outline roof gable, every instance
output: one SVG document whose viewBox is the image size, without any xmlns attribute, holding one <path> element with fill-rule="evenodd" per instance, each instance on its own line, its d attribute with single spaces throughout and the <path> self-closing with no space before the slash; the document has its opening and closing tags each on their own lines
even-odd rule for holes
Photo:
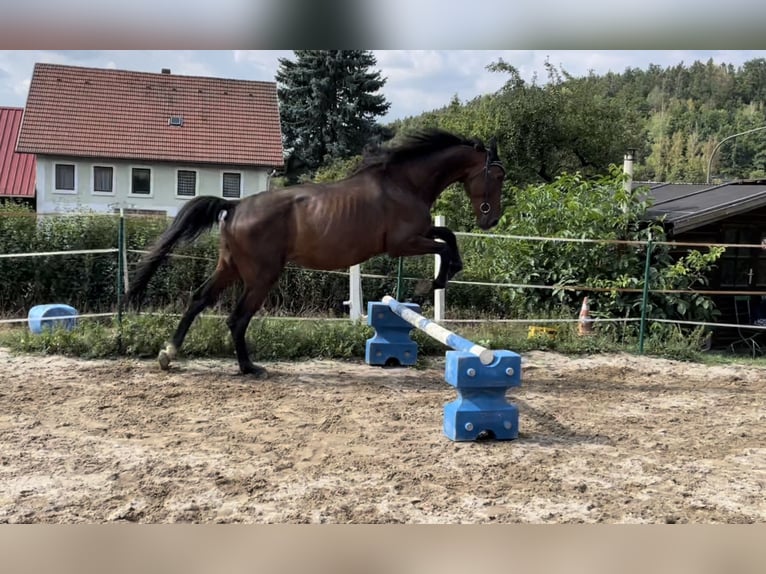
<svg viewBox="0 0 766 574">
<path fill-rule="evenodd" d="M 35 155 L 15 152 L 16 145 L 24 111 L 23 108 L 16 108 L 0 107 L 0 197 L 34 197 L 35 193 L 36 167 Z"/>
<path fill-rule="evenodd" d="M 68 66 L 37 63 L 34 69 L 17 149 L 28 153 L 108 158 L 275 167 L 283 166 L 281 131 L 275 82 L 249 81 Z M 170 125 L 173 116 L 183 118 L 182 126 Z"/>
</svg>

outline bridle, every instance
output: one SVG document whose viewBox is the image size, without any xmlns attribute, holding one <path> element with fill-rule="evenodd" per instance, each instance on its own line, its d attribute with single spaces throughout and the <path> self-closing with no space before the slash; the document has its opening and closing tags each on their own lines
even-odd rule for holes
<svg viewBox="0 0 766 574">
<path fill-rule="evenodd" d="M 489 168 L 493 166 L 499 167 L 505 176 L 506 171 L 502 163 L 498 160 L 492 161 L 490 159 L 490 153 L 487 149 L 486 156 L 486 160 L 484 170 L 484 197 L 482 202 L 479 207 L 480 212 L 485 215 L 491 211 L 491 207 L 488 201 L 488 188 Z"/>
</svg>

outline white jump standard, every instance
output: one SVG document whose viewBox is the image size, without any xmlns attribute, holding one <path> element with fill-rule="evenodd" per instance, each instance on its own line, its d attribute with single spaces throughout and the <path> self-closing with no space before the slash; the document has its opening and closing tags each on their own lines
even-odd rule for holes
<svg viewBox="0 0 766 574">
<path fill-rule="evenodd" d="M 414 304 L 403 304 L 386 295 L 381 302 L 368 302 L 368 324 L 375 328 L 375 335 L 366 342 L 366 363 L 373 365 L 413 365 L 417 360 L 417 344 L 410 339 L 409 334 L 412 328 L 416 328 L 442 343 L 454 349 L 446 352 L 445 380 L 456 389 L 459 398 L 445 405 L 443 431 L 450 440 L 463 441 L 491 438 L 502 440 L 518 438 L 518 409 L 515 405 L 508 403 L 505 397 L 507 389 L 521 384 L 521 357 L 516 353 L 505 350 L 491 350 L 476 344 L 454 333 L 419 314 L 420 308 Z"/>
</svg>

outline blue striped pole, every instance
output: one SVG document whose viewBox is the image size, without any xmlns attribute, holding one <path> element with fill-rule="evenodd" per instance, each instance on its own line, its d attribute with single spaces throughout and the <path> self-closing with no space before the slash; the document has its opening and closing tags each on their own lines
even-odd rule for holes
<svg viewBox="0 0 766 574">
<path fill-rule="evenodd" d="M 494 360 L 494 355 L 493 351 L 472 342 L 456 334 L 426 318 L 400 303 L 395 299 L 389 296 L 384 296 L 382 302 L 388 306 L 397 315 L 415 327 L 442 343 L 458 351 L 462 351 L 477 356 L 483 365 L 490 365 Z"/>
</svg>

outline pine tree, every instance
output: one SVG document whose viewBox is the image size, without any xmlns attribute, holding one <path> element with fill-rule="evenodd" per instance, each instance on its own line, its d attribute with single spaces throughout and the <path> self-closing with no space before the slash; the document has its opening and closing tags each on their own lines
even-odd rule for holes
<svg viewBox="0 0 766 574">
<path fill-rule="evenodd" d="M 379 71 L 371 70 L 377 64 L 373 52 L 361 50 L 295 50 L 295 60 L 281 58 L 276 76 L 285 150 L 290 154 L 288 162 L 288 179 L 294 181 L 298 171 L 313 172 L 322 165 L 333 160 L 347 158 L 360 153 L 369 140 L 380 134 L 382 129 L 374 119 L 386 113 L 390 106 L 382 94 L 376 93 L 386 84 Z"/>
</svg>

